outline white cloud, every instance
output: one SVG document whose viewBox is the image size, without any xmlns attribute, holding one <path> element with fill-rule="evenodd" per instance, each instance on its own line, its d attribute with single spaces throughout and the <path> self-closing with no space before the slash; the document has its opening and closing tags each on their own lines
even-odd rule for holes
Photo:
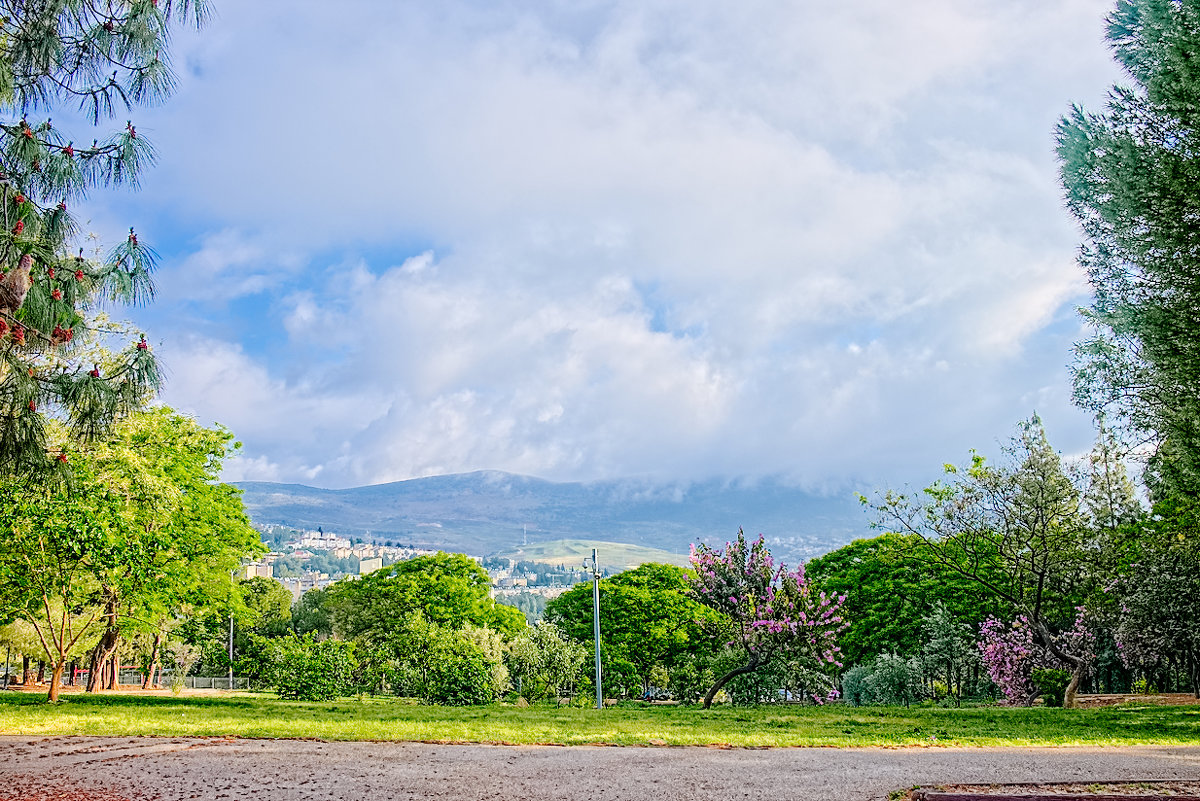
<svg viewBox="0 0 1200 801">
<path fill-rule="evenodd" d="M 1052 123 L 1072 100 L 1099 97 L 1114 73 L 1099 38 L 1108 0 L 821 4 L 662 2 L 392 4 L 350 1 L 337 14 L 306 0 L 230 5 L 210 36 L 183 40 L 181 62 L 192 68 L 176 101 L 150 119 L 166 159 L 147 181 L 147 195 L 182 218 L 206 221 L 194 252 L 164 270 L 164 302 L 201 301 L 215 308 L 260 297 L 253 327 L 242 318 L 173 334 L 190 377 L 172 384 L 170 398 L 231 425 L 248 443 L 242 471 L 344 484 L 488 466 L 561 477 L 789 473 L 812 483 L 908 471 L 1005 432 L 1036 395 L 1073 421 L 1065 395 L 1038 391 L 1065 384 L 1066 338 L 1053 330 L 1086 287 L 1072 257 L 1077 233 L 1061 208 L 1052 151 Z"/>
</svg>

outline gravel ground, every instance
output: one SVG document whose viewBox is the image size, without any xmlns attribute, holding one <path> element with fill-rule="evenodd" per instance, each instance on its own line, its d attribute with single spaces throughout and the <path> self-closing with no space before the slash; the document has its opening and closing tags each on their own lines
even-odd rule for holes
<svg viewBox="0 0 1200 801">
<path fill-rule="evenodd" d="M 753 798 L 852 801 L 886 798 L 891 791 L 918 785 L 1005 782 L 1088 782 L 1158 780 L 1200 781 L 1200 747 L 944 749 L 762 749 L 485 746 L 201 738 L 31 738 L 0 736 L 0 801 L 138 801 L 248 799 L 267 801 L 346 801 L 402 799 L 544 799 L 558 801 L 624 799 L 720 801 Z"/>
</svg>

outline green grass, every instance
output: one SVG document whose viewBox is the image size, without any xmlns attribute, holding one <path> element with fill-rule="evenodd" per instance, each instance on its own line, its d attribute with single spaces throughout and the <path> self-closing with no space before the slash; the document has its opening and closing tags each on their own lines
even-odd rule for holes
<svg viewBox="0 0 1200 801">
<path fill-rule="evenodd" d="M 602 567 L 617 570 L 632 569 L 649 562 L 666 563 L 685 567 L 690 564 L 687 555 L 649 547 L 620 543 L 572 539 L 562 539 L 528 544 L 519 548 L 507 550 L 496 555 L 502 558 L 535 562 L 556 566 L 561 564 L 570 567 L 579 567 L 585 558 L 590 558 L 592 548 L 598 549 L 598 560 Z"/>
<path fill-rule="evenodd" d="M 66 695 L 58 705 L 50 705 L 38 696 L 15 694 L 0 697 L 0 733 L 27 736 L 70 735 L 230 736 L 256 738 L 560 744 L 784 746 L 1087 746 L 1200 744 L 1200 706 L 1129 705 L 1088 710 L 980 708 L 938 709 L 814 707 L 700 709 L 633 705 L 603 710 L 544 707 L 453 708 L 420 706 L 394 699 L 347 699 L 325 703 L 290 702 L 264 696 L 200 697 L 155 697 L 128 695 Z"/>
</svg>

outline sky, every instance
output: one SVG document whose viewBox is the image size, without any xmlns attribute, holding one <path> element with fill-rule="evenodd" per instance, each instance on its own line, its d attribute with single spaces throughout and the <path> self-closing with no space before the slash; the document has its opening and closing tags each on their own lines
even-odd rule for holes
<svg viewBox="0 0 1200 801">
<path fill-rule="evenodd" d="M 1069 365 L 1089 287 L 1074 258 L 1081 234 L 1063 206 L 1054 151 L 1054 125 L 1074 102 L 1097 111 L 1119 75 L 1102 38 L 1111 0 L 863 0 L 853 3 L 682 0 L 392 1 L 217 0 L 211 24 L 172 42 L 179 89 L 164 105 L 130 114 L 160 154 L 138 191 L 94 194 L 80 217 L 104 240 L 134 227 L 161 255 L 156 301 L 128 314 L 144 330 L 169 371 L 164 403 L 231 429 L 244 446 L 224 476 L 341 487 L 492 468 L 562 481 L 636 477 L 666 482 L 772 477 L 818 491 L 921 484 L 974 448 L 993 454 L 1021 420 L 1040 413 L 1055 447 L 1070 455 L 1091 447 L 1092 421 L 1071 405 Z"/>
</svg>

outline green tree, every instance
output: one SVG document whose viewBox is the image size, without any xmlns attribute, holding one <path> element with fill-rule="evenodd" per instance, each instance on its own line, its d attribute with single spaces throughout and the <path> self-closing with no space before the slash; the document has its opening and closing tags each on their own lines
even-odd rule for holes
<svg viewBox="0 0 1200 801">
<path fill-rule="evenodd" d="M 332 622 L 328 606 L 327 590 L 323 588 L 314 588 L 307 591 L 293 604 L 291 612 L 292 628 L 298 636 L 314 635 L 319 639 L 326 639 L 332 635 Z"/>
<path fill-rule="evenodd" d="M 706 634 L 718 618 L 712 610 L 695 601 L 689 594 L 690 587 L 685 569 L 673 565 L 650 563 L 600 580 L 602 658 L 607 676 L 611 663 L 628 663 L 643 692 L 649 688 L 656 668 L 671 671 L 687 655 L 699 651 L 711 651 L 714 647 L 713 637 Z M 593 589 L 591 583 L 581 583 L 548 603 L 545 619 L 555 624 L 573 639 L 593 649 Z"/>
<path fill-rule="evenodd" d="M 10 612 L 29 624 L 52 670 L 48 699 L 57 701 L 63 671 L 69 659 L 91 644 L 98 629 L 103 608 L 95 602 L 100 585 L 92 571 L 91 557 L 111 552 L 114 544 L 105 524 L 111 510 L 98 500 L 67 492 L 61 483 L 44 483 L 10 478 L 0 479 L 0 500 L 5 516 L 5 536 L 0 539 L 0 583 L 4 586 Z"/>
<path fill-rule="evenodd" d="M 50 474 L 0 477 L 1 517 L 6 536 L 0 539 L 0 596 L 8 600 L 13 613 L 40 629 L 47 658 L 59 671 L 81 643 L 101 629 L 93 654 L 93 677 L 114 653 L 122 635 L 131 630 L 159 631 L 184 611 L 228 596 L 231 569 L 244 557 L 262 548 L 242 509 L 238 491 L 217 481 L 222 460 L 230 453 L 230 434 L 221 428 L 206 429 L 166 408 L 130 416 L 118 423 L 109 439 L 94 443 L 66 466 L 69 484 Z M 57 697 L 57 683 L 52 683 L 51 696 Z"/>
<path fill-rule="evenodd" d="M 496 604 L 490 595 L 490 577 L 474 560 L 464 555 L 440 553 L 424 555 L 380 569 L 357 580 L 338 582 L 328 590 L 328 599 L 335 632 L 346 638 L 380 639 L 413 612 L 419 612 L 432 623 L 458 629 L 470 624 L 513 634 L 525 626 L 524 616 L 514 608 Z"/>
<path fill-rule="evenodd" d="M 269 642 L 271 653 L 267 661 L 270 667 L 268 679 L 281 698 L 314 701 L 330 700 L 349 693 L 357 663 L 354 656 L 354 645 L 343 641 L 329 640 L 317 642 L 307 638 L 292 635 Z"/>
<path fill-rule="evenodd" d="M 1088 594 L 1088 584 L 1096 578 L 1085 545 L 1089 536 L 1080 490 L 1065 471 L 1059 456 L 1050 446 L 1040 421 L 1035 417 L 1021 425 L 1007 452 L 1007 464 L 989 466 L 977 453 L 965 471 L 947 465 L 949 479 L 927 488 L 921 498 L 887 492 L 875 506 L 879 526 L 924 539 L 930 560 L 958 572 L 1024 615 L 1032 626 L 1036 642 L 1072 671 L 1072 679 L 1067 691 L 1067 706 L 1072 705 L 1076 688 L 1088 666 L 1090 656 L 1061 635 L 1075 627 L 1077 604 Z"/>
<path fill-rule="evenodd" d="M 860 664 L 886 652 L 907 656 L 919 655 L 925 643 L 923 628 L 925 617 L 940 604 L 956 618 L 976 626 L 989 616 L 1008 617 L 1012 606 L 982 583 L 965 576 L 962 571 L 934 559 L 923 539 L 915 534 L 885 533 L 873 538 L 859 540 L 806 563 L 806 572 L 827 594 L 847 596 L 841 610 L 849 626 L 838 639 L 848 665 Z M 990 559 L 980 567 L 996 566 Z M 992 580 L 1002 580 L 998 573 Z"/>
<path fill-rule="evenodd" d="M 564 692 L 572 693 L 583 675 L 589 654 L 588 649 L 566 636 L 564 632 L 552 623 L 542 621 L 523 630 L 511 641 L 508 658 L 510 675 L 519 682 L 521 695 L 532 700 L 561 697 Z"/>
<path fill-rule="evenodd" d="M 922 621 L 922 630 L 924 641 L 921 652 L 926 672 L 944 678 L 947 694 L 961 700 L 967 671 L 978 666 L 980 662 L 977 646 L 977 625 L 973 626 L 960 620 L 942 603 L 938 602 Z"/>
<path fill-rule="evenodd" d="M 1196 622 L 1200 617 L 1200 514 L 1195 501 L 1168 499 L 1157 503 L 1153 513 L 1139 527 L 1141 549 L 1125 570 L 1112 582 L 1116 621 L 1115 637 L 1120 656 L 1125 665 L 1164 691 L 1171 685 L 1184 685 L 1200 698 L 1200 629 Z M 1173 680 L 1176 675 L 1182 675 L 1183 681 Z"/>
<path fill-rule="evenodd" d="M 1086 238 L 1080 257 L 1095 291 L 1092 304 L 1083 312 L 1096 334 L 1078 347 L 1075 374 L 1076 400 L 1086 408 L 1108 415 L 1134 442 L 1147 441 L 1154 446 L 1153 471 L 1160 480 L 1194 496 L 1200 488 L 1200 232 L 1195 223 L 1200 214 L 1200 141 L 1200 67 L 1194 54 L 1200 49 L 1200 4 L 1195 0 L 1120 0 L 1108 18 L 1107 37 L 1130 83 L 1112 88 L 1106 110 L 1096 115 L 1076 106 L 1057 126 L 1058 152 L 1068 207 L 1079 220 Z"/>
<path fill-rule="evenodd" d="M 135 185 L 140 171 L 154 159 L 154 149 L 130 121 L 112 133 L 78 136 L 93 143 L 76 146 L 71 136 L 53 125 L 48 114 L 61 104 L 81 105 L 95 125 L 135 106 L 156 103 L 170 93 L 174 82 L 168 62 L 168 42 L 173 25 L 203 24 L 208 8 L 202 0 L 137 0 L 115 3 L 62 0 L 58 2 L 5 2 L 0 27 L 0 328 L 0 463 L 5 471 L 30 472 L 60 463 L 70 452 L 102 435 L 115 420 L 141 406 L 160 383 L 160 371 L 146 342 L 119 326 L 109 326 L 93 312 L 100 302 L 141 303 L 153 296 L 154 253 L 133 232 L 102 259 L 86 258 L 77 245 L 77 226 L 67 207 L 96 186 Z M 52 418 L 67 422 L 67 435 L 49 441 L 46 422 Z M 99 340 L 117 345 L 96 358 L 87 346 Z"/>
</svg>

